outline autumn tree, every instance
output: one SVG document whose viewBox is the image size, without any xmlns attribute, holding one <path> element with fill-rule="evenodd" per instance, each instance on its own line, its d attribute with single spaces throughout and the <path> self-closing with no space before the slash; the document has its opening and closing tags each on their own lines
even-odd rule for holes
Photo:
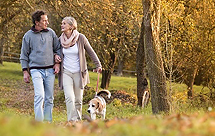
<svg viewBox="0 0 215 136">
<path fill-rule="evenodd" d="M 4 51 L 8 51 L 17 53 L 19 52 L 19 48 L 20 40 L 16 40 L 18 39 L 21 39 L 20 35 L 21 36 L 23 31 L 23 27 L 26 22 L 25 23 L 25 18 L 24 13 L 25 15 L 25 10 L 23 11 L 24 10 L 20 7 L 23 7 L 24 2 L 20 0 L 1 0 L 0 5 L 0 46 L 0 64 L 4 63 L 3 62 L 2 55 L 3 57 Z M 19 34 L 18 32 L 19 30 Z"/>
<path fill-rule="evenodd" d="M 161 54 L 160 45 L 160 40 L 159 36 L 160 28 L 160 0 L 143 0 L 144 20 L 144 29 L 145 27 L 144 36 L 144 43 L 147 68 L 149 77 L 150 85 L 151 96 L 152 110 L 154 114 L 156 114 L 162 112 L 169 112 L 170 108 L 167 98 L 166 79 L 166 77 L 164 71 L 163 62 Z"/>
<path fill-rule="evenodd" d="M 58 14 L 62 17 L 67 16 L 71 16 L 75 17 L 78 22 L 78 30 L 84 33 L 88 38 L 93 48 L 94 48 L 102 63 L 103 68 L 101 88 L 108 88 L 110 82 L 111 76 L 118 61 L 121 64 L 128 62 L 131 62 L 130 58 L 134 59 L 135 50 L 138 42 L 139 24 L 138 16 L 138 12 L 133 12 L 132 8 L 134 10 L 138 9 L 138 6 L 133 6 L 136 4 L 130 0 L 124 1 L 106 0 L 96 1 L 87 0 L 73 1 L 74 2 L 68 1 L 57 1 L 53 0 L 49 1 L 43 0 L 43 3 L 54 13 Z"/>
<path fill-rule="evenodd" d="M 164 53 L 165 67 L 167 73 L 172 73 L 174 79 L 169 79 L 172 81 L 178 81 L 183 82 L 187 85 L 188 89 L 188 98 L 192 98 L 194 95 L 193 85 L 196 84 L 200 85 L 206 83 L 209 77 L 212 81 L 212 76 L 207 75 L 213 75 L 211 72 L 213 71 L 214 47 L 214 2 L 211 0 L 201 0 L 197 1 L 193 0 L 189 1 L 188 0 L 180 1 L 174 0 L 170 0 L 163 3 L 163 14 L 161 30 L 161 35 L 166 38 L 161 38 Z M 175 57 L 167 57 L 171 55 Z"/>
</svg>

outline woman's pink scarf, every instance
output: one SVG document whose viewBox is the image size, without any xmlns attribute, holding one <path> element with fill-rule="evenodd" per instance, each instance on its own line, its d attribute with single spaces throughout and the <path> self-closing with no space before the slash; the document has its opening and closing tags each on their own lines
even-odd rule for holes
<svg viewBox="0 0 215 136">
<path fill-rule="evenodd" d="M 70 38 L 68 39 L 63 31 L 62 35 L 61 33 L 60 39 L 62 47 L 67 48 L 68 48 L 74 45 L 77 41 L 79 36 L 79 32 L 77 30 L 73 30 L 73 32 Z"/>
</svg>

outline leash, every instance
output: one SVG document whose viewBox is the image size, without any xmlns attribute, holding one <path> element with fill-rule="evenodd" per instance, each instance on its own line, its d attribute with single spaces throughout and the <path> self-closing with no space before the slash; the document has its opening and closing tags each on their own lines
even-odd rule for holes
<svg viewBox="0 0 215 136">
<path fill-rule="evenodd" d="M 97 81 L 96 92 L 96 96 L 98 91 L 99 78 L 99 72 L 97 72 L 98 74 Z"/>
</svg>

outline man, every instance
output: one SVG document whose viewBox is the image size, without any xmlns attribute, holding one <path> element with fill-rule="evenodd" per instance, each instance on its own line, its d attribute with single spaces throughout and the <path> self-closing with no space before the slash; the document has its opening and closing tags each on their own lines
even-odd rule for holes
<svg viewBox="0 0 215 136">
<path fill-rule="evenodd" d="M 57 36 L 53 30 L 47 27 L 48 23 L 49 25 L 47 14 L 43 11 L 36 11 L 32 16 L 32 21 L 34 25 L 32 27 L 28 32 L 26 32 L 23 38 L 21 51 L 20 60 L 23 72 L 24 82 L 29 83 L 30 81 L 30 75 L 31 75 L 34 87 L 34 105 L 35 121 L 45 121 L 52 122 L 52 114 L 54 95 L 53 97 L 54 91 L 54 86 L 55 74 L 59 72 L 59 64 L 54 64 L 54 56 L 55 54 L 60 56 L 60 44 Z M 43 108 L 43 102 L 44 104 L 44 111 Z"/>
</svg>

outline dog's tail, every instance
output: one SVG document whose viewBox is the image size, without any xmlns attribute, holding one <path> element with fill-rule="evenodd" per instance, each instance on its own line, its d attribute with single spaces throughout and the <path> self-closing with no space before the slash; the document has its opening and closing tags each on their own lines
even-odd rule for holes
<svg viewBox="0 0 215 136">
<path fill-rule="evenodd" d="M 102 90 L 98 92 L 97 95 L 98 96 L 100 96 L 102 94 L 106 94 L 108 97 L 109 99 L 111 97 L 111 93 L 107 90 Z"/>
</svg>

